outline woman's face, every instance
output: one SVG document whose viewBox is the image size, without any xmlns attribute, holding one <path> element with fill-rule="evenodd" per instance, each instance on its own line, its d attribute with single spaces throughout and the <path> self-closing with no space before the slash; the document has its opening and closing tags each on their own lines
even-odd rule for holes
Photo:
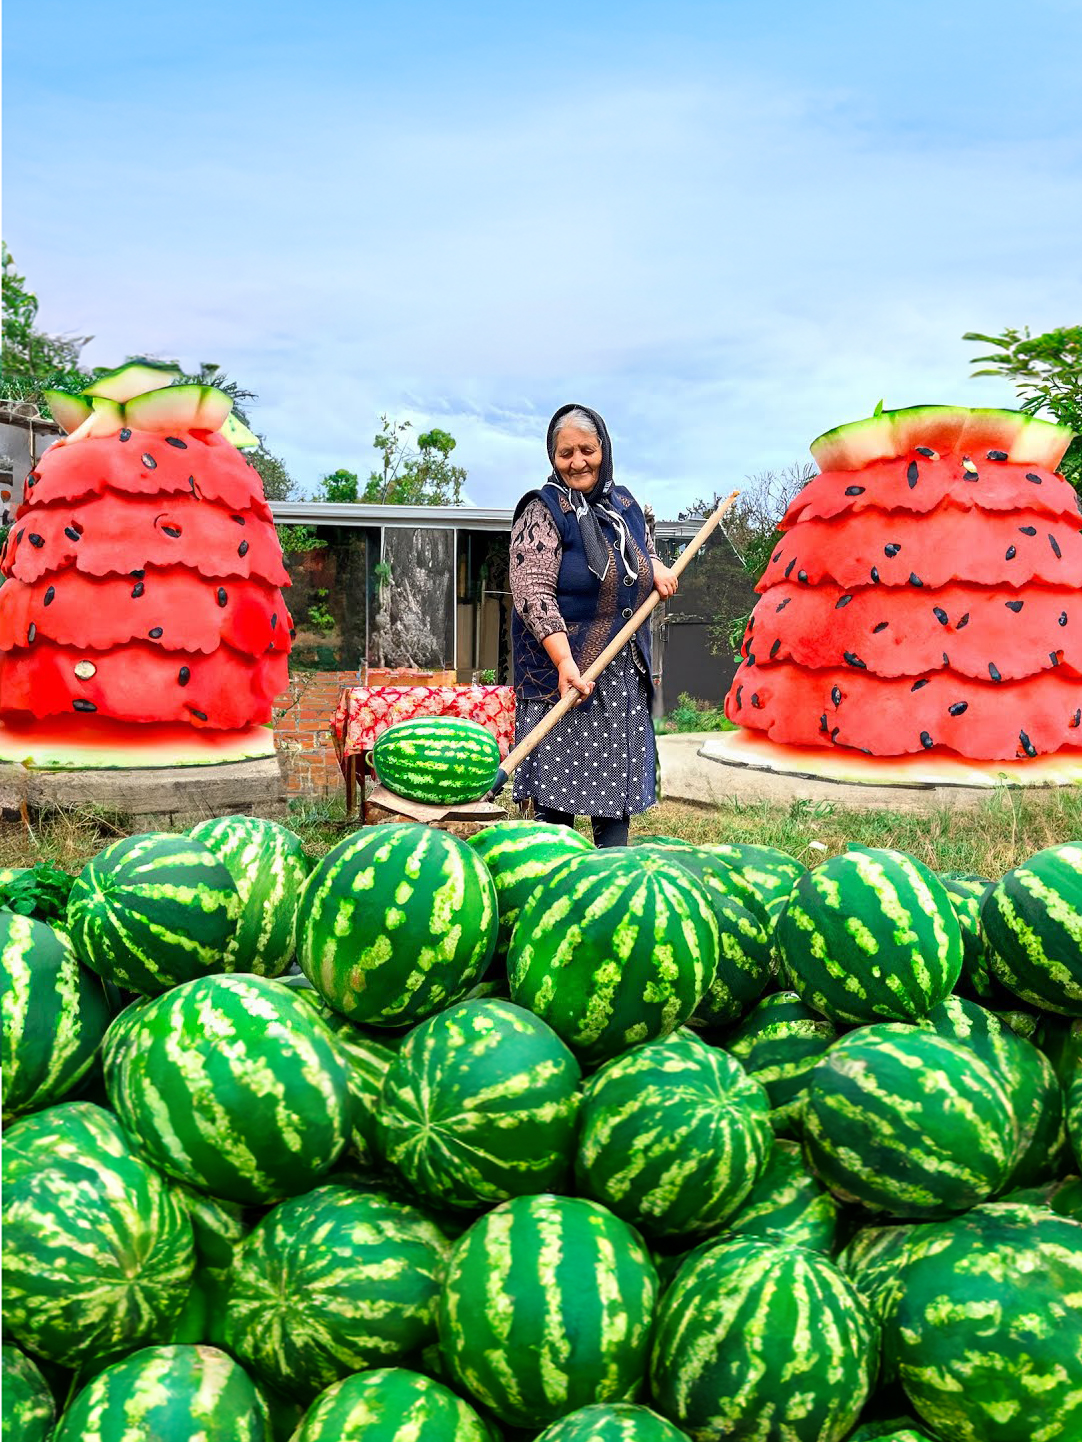
<svg viewBox="0 0 1082 1442">
<path fill-rule="evenodd" d="M 572 425 L 568 425 L 561 428 L 557 434 L 555 446 L 554 463 L 558 474 L 572 490 L 585 492 L 591 490 L 597 482 L 602 459 L 601 443 L 592 433 Z"/>
</svg>

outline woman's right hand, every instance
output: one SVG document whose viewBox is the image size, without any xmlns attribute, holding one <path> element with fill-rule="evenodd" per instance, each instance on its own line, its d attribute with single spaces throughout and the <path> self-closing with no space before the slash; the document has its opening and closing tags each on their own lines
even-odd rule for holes
<svg viewBox="0 0 1082 1442">
<path fill-rule="evenodd" d="M 569 656 L 558 664 L 558 683 L 559 695 L 561 700 L 572 690 L 579 693 L 574 704 L 590 695 L 594 687 L 594 683 L 583 681 L 578 665 L 573 658 Z"/>
</svg>

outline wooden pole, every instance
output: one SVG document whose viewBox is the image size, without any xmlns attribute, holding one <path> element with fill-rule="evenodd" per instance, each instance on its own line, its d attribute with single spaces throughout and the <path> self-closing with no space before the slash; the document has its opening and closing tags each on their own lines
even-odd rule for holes
<svg viewBox="0 0 1082 1442">
<path fill-rule="evenodd" d="M 500 792 L 513 771 L 574 705 L 584 698 L 573 687 L 550 710 L 542 719 L 509 753 L 502 763 L 493 786 L 483 799 L 491 800 Z M 583 681 L 594 681 L 636 632 L 662 598 L 655 589 L 582 675 Z M 739 494 L 735 490 L 721 503 L 679 555 L 672 567 L 674 574 L 680 574 L 710 536 Z"/>
</svg>

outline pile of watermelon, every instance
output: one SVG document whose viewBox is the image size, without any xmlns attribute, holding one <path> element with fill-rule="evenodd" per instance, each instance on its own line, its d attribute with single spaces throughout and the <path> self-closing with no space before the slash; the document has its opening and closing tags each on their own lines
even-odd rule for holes
<svg viewBox="0 0 1082 1442">
<path fill-rule="evenodd" d="M 1078 1442 L 1082 1422 L 1082 844 L 1053 845 L 998 879 L 935 872 L 902 853 L 856 847 L 812 870 L 765 846 L 692 846 L 664 837 L 604 852 L 565 828 L 509 821 L 465 841 L 419 824 L 364 827 L 312 865 L 296 836 L 275 823 L 234 816 L 203 823 L 186 835 L 140 834 L 108 845 L 73 882 L 62 917 L 0 909 L 4 1084 L 3 1211 L 3 1437 L 30 1442 L 534 1442 Z"/>
</svg>

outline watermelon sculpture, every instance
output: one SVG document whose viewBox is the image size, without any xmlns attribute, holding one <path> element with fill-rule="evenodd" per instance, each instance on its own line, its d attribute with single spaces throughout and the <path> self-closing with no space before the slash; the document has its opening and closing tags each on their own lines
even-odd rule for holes
<svg viewBox="0 0 1082 1442">
<path fill-rule="evenodd" d="M 270 721 L 272 700 L 286 685 L 292 625 L 280 588 L 289 582 L 259 475 L 236 448 L 257 439 L 231 415 L 231 398 L 209 385 L 174 385 L 177 369 L 140 363 L 124 366 L 97 381 L 82 397 L 46 392 L 53 414 L 70 433 L 50 447 L 27 478 L 26 494 L 0 557 L 0 569 L 8 580 L 0 592 L 0 717 L 10 741 L 32 736 L 36 750 L 51 745 L 84 765 L 145 765 L 148 750 L 168 761 L 222 759 L 261 753 L 253 727 Z"/>
<path fill-rule="evenodd" d="M 1077 494 L 1055 470 L 1073 435 L 1068 429 L 1018 412 L 926 405 L 876 415 L 819 436 L 810 449 L 822 471 L 794 499 L 780 525 L 784 534 L 757 587 L 762 596 L 751 615 L 726 707 L 728 718 L 777 742 L 802 747 L 837 747 L 882 757 L 932 752 L 980 760 L 1025 760 L 1082 746 L 1082 541 Z"/>
</svg>

